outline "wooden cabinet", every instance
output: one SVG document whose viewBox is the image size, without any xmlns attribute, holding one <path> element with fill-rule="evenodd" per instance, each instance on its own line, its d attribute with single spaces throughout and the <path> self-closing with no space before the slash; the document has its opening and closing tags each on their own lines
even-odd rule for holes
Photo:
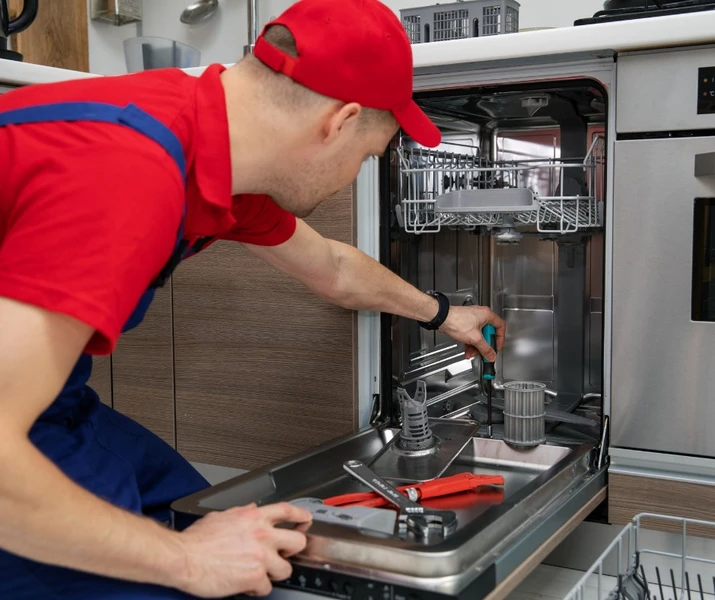
<svg viewBox="0 0 715 600">
<path fill-rule="evenodd" d="M 172 319 L 172 300 L 171 287 L 168 283 L 164 288 L 159 289 L 143 323 L 138 327 L 122 336 L 112 357 L 113 407 L 151 430 L 175 448 L 174 369 Z"/>
<path fill-rule="evenodd" d="M 98 393 L 101 401 L 109 406 L 113 406 L 112 391 L 112 360 L 110 356 L 98 356 L 93 358 L 92 374 L 88 384 Z"/>
<path fill-rule="evenodd" d="M 87 2 L 83 0 L 40 0 L 36 19 L 29 28 L 12 37 L 15 49 L 23 54 L 24 62 L 85 72 L 89 71 L 88 30 L 87 19 Z M 23 0 L 10 0 L 9 5 L 11 17 L 18 15 L 23 7 Z"/>
<path fill-rule="evenodd" d="M 143 424 L 179 450 L 189 460 L 247 469 L 259 467 L 354 430 L 356 422 L 355 341 L 355 313 L 329 305 L 311 294 L 303 286 L 263 262 L 237 243 L 219 242 L 182 264 L 175 273 L 170 286 L 159 291 L 142 325 L 123 336 L 112 358 L 97 360 L 92 382 L 105 401 L 113 402 L 114 408 Z M 352 244 L 354 240 L 354 189 L 351 185 L 323 203 L 307 221 L 324 236 Z"/>
<path fill-rule="evenodd" d="M 354 313 L 329 305 L 306 291 L 300 284 L 272 269 L 238 244 L 218 243 L 182 265 L 174 276 L 174 318 L 176 375 L 177 449 L 191 460 L 252 470 L 353 430 L 355 422 Z M 328 237 L 353 243 L 352 191 L 349 187 L 324 203 L 307 222 Z"/>
<path fill-rule="evenodd" d="M 697 484 L 670 480 L 617 474 L 610 474 L 609 479 L 609 522 L 626 525 L 639 513 L 651 513 L 710 521 L 715 520 L 715 486 Z M 656 522 L 644 520 L 644 528 L 655 529 L 682 533 L 682 526 L 675 523 L 671 526 L 660 521 Z M 715 533 L 712 528 L 706 527 L 689 526 L 687 530 L 695 536 L 715 537 Z"/>
</svg>

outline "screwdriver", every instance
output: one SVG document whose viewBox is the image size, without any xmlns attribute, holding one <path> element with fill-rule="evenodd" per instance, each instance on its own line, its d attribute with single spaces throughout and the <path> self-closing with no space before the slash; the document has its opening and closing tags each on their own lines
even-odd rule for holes
<svg viewBox="0 0 715 600">
<path fill-rule="evenodd" d="M 483 369 L 482 378 L 484 383 L 484 387 L 487 394 L 487 410 L 488 414 L 487 425 L 488 436 L 492 438 L 492 383 L 495 378 L 495 366 L 493 362 L 489 362 L 486 358 L 483 358 Z M 489 345 L 497 352 L 496 337 L 496 330 L 491 324 L 487 324 L 482 331 L 483 336 Z"/>
</svg>

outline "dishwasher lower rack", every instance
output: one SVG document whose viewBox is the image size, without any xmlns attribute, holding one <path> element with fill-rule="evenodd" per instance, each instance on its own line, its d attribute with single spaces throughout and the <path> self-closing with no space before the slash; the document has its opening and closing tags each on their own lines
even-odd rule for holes
<svg viewBox="0 0 715 600">
<path fill-rule="evenodd" d="M 698 520 L 648 513 L 638 514 L 619 534 L 563 600 L 694 600 L 705 600 L 715 598 L 715 553 L 710 557 L 704 556 L 715 550 L 715 541 L 700 539 L 695 535 L 715 535 L 715 522 Z M 644 541 L 648 528 L 655 526 L 677 532 L 677 551 L 670 549 L 658 549 Z M 608 571 L 615 572 L 615 576 L 606 575 Z"/>
<path fill-rule="evenodd" d="M 538 233 L 563 234 L 603 227 L 602 181 L 605 147 L 605 137 L 596 135 L 584 160 L 562 158 L 492 161 L 482 156 L 478 147 L 454 144 L 460 152 L 436 150 L 401 145 L 397 149 L 400 170 L 399 187 L 400 202 L 396 208 L 399 223 L 409 234 L 438 233 L 444 227 L 471 230 L 481 226 L 496 228 L 535 225 Z M 534 189 L 546 189 L 550 195 L 539 195 Z"/>
</svg>

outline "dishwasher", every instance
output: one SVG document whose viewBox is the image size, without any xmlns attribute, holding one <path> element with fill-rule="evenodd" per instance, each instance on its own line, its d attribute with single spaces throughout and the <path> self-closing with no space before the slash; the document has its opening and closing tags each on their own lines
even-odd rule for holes
<svg viewBox="0 0 715 600">
<path fill-rule="evenodd" d="M 608 202 L 609 89 L 615 65 L 612 56 L 553 65 L 548 69 L 472 69 L 462 73 L 416 73 L 417 101 L 444 132 L 441 147 L 426 149 L 399 133 L 379 166 L 380 253 L 383 264 L 422 290 L 440 290 L 455 305 L 486 304 L 506 319 L 509 340 L 494 367 L 491 434 L 481 359 L 466 360 L 463 349 L 443 334 L 425 331 L 414 322 L 382 314 L 379 341 L 379 388 L 371 408 L 370 424 L 353 434 L 264 469 L 246 474 L 174 503 L 175 525 L 179 530 L 207 512 L 255 502 L 315 501 L 363 491 L 371 473 L 398 486 L 457 476 L 484 477 L 497 484 L 424 502 L 432 511 L 450 515 L 455 525 L 437 535 L 417 536 L 411 517 L 386 530 L 358 514 L 327 518 L 333 511 L 325 505 L 310 527 L 308 548 L 295 560 L 292 577 L 275 585 L 337 598 L 430 599 L 486 598 L 527 560 L 534 560 L 601 506 L 606 496 L 608 419 L 604 415 L 604 236 Z M 505 441 L 509 387 L 515 383 L 542 390 L 541 430 L 535 439 Z M 351 464 L 369 468 L 363 480 L 345 467 Z"/>
<path fill-rule="evenodd" d="M 382 159 L 368 161 L 357 182 L 358 245 L 417 288 L 442 292 L 453 305 L 488 305 L 507 322 L 507 342 L 494 365 L 466 358 L 464 349 L 442 334 L 424 330 L 417 322 L 388 315 L 357 315 L 360 430 L 174 502 L 174 526 L 181 530 L 209 512 L 252 503 L 296 502 L 313 511 L 306 550 L 292 559 L 293 576 L 274 585 L 281 590 L 349 600 L 471 600 L 504 598 L 582 522 L 628 524 L 636 514 L 657 511 L 684 518 L 713 520 L 709 507 L 715 502 L 715 439 L 707 432 L 715 416 L 715 371 L 706 365 L 715 350 L 715 288 L 711 277 L 715 256 L 715 51 L 711 34 L 715 13 L 641 19 L 639 25 L 607 24 L 559 32 L 560 45 L 540 54 L 535 41 L 552 37 L 544 31 L 522 37 L 536 52 L 513 51 L 510 40 L 464 40 L 415 46 L 415 100 L 442 130 L 442 145 L 427 150 L 399 131 Z M 692 41 L 661 40 L 686 20 Z M 668 343 L 673 343 L 684 369 L 666 369 Z M 446 481 L 472 486 L 437 494 Z M 583 34 L 591 47 L 575 52 Z M 649 30 L 659 29 L 650 42 L 641 41 Z M 673 401 L 685 392 L 687 404 Z"/>
</svg>

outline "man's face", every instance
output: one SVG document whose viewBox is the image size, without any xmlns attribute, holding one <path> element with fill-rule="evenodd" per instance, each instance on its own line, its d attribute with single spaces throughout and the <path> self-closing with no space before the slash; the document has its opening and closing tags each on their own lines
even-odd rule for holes
<svg viewBox="0 0 715 600">
<path fill-rule="evenodd" d="M 271 195 L 278 205 L 300 218 L 308 217 L 323 201 L 355 180 L 364 162 L 370 157 L 382 155 L 397 131 L 397 126 L 380 126 L 360 127 L 357 122 L 350 122 L 345 124 L 335 136 L 326 143 L 309 143 L 297 149 L 292 158 L 284 166 L 280 180 L 275 182 Z"/>
</svg>

